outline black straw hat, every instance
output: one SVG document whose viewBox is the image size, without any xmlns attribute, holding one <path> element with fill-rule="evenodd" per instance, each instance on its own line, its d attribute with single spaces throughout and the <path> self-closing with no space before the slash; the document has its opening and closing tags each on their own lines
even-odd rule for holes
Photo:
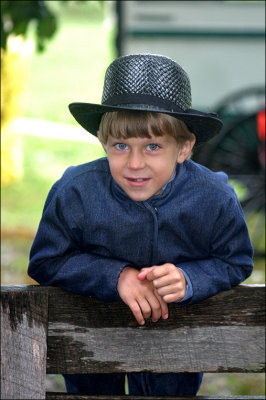
<svg viewBox="0 0 266 400">
<path fill-rule="evenodd" d="M 220 131 L 222 124 L 215 113 L 207 113 L 198 111 L 191 108 L 191 89 L 189 77 L 182 67 L 170 58 L 161 55 L 145 54 L 138 54 L 119 57 L 110 64 L 106 71 L 105 79 L 101 104 L 97 104 L 76 102 L 69 105 L 70 111 L 80 125 L 92 134 L 97 135 L 101 118 L 104 113 L 112 111 L 127 110 L 135 110 L 157 112 L 165 113 L 184 121 L 190 130 L 196 135 L 196 145 L 205 142 Z"/>
</svg>

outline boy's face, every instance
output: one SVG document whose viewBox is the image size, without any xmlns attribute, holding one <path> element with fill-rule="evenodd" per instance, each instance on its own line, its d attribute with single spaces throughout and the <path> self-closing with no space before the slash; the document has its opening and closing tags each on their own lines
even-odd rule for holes
<svg viewBox="0 0 266 400">
<path fill-rule="evenodd" d="M 144 138 L 136 137 L 124 139 L 117 139 L 109 135 L 106 145 L 102 143 L 107 155 L 112 176 L 116 182 L 127 194 L 133 201 L 144 201 L 152 197 L 153 195 L 161 193 L 162 188 L 169 180 L 173 176 L 177 163 L 181 163 L 188 157 L 193 146 L 194 142 L 187 141 L 181 149 L 179 149 L 176 141 L 171 135 L 166 135 L 158 137 L 150 133 L 152 138 Z"/>
</svg>

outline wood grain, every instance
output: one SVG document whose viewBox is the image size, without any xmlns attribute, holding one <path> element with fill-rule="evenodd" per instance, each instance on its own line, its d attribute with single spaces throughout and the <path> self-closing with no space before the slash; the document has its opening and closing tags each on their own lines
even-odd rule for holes
<svg viewBox="0 0 266 400">
<path fill-rule="evenodd" d="M 94 299 L 71 294 L 54 288 L 49 291 L 49 315 L 47 373 L 136 372 L 140 371 L 159 372 L 198 372 L 260 372 L 265 370 L 265 332 L 264 328 L 265 302 L 265 287 L 253 286 L 240 286 L 192 306 L 183 307 L 170 304 L 170 316 L 168 320 L 155 323 L 148 321 L 144 327 L 138 326 L 128 307 L 121 302 L 104 303 Z"/>
<path fill-rule="evenodd" d="M 104 303 L 96 299 L 69 293 L 58 288 L 29 285 L 1 286 L 2 328 L 1 342 L 2 356 L 1 399 L 33 399 L 45 398 L 52 400 L 62 399 L 91 400 L 106 400 L 108 396 L 95 396 L 69 395 L 65 393 L 45 393 L 45 373 L 96 373 L 145 371 L 156 372 L 265 372 L 265 287 L 261 285 L 242 285 L 191 306 L 181 306 L 175 303 L 169 306 L 169 320 L 153 323 L 149 319 L 144 326 L 138 326 L 128 307 L 121 302 Z M 227 399 L 242 400 L 250 398 L 263 400 L 263 396 L 226 396 Z M 193 397 L 185 399 L 202 399 L 218 400 L 224 398 L 217 396 Z M 142 397 L 124 396 L 115 396 L 112 400 L 139 399 Z M 48 348 L 46 361 L 46 342 Z"/>
<path fill-rule="evenodd" d="M 19 286 L 15 286 L 6 291 L 2 286 L 1 299 L 1 328 L 2 332 L 1 337 L 1 399 L 41 399 L 45 398 L 45 386 L 47 339 L 48 296 L 46 291 L 31 290 L 28 286 L 27 290 Z"/>
</svg>

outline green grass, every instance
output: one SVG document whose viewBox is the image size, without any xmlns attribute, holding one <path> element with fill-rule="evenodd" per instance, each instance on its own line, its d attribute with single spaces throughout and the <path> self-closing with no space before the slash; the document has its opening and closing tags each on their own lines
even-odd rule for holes
<svg viewBox="0 0 266 400">
<path fill-rule="evenodd" d="M 55 181 L 59 179 L 67 167 L 91 161 L 105 155 L 105 154 L 100 144 L 94 143 L 66 141 L 58 139 L 47 139 L 39 137 L 26 136 L 21 136 L 23 156 L 23 176 L 18 182 L 8 186 L 2 186 L 1 190 L 2 206 L 1 212 L 2 228 L 2 267 L 1 271 L 2 283 L 17 284 L 33 283 L 26 274 L 30 249 L 35 234 L 40 220 L 43 208 L 48 192 Z"/>
<path fill-rule="evenodd" d="M 100 103 L 101 99 L 105 70 L 115 56 L 115 48 L 113 42 L 114 28 L 108 28 L 108 19 L 102 19 L 95 11 L 91 16 L 92 8 L 87 4 L 79 5 L 74 3 L 64 7 L 57 4 L 61 2 L 50 2 L 50 7 L 55 8 L 55 12 L 59 17 L 59 27 L 54 39 L 47 43 L 47 49 L 43 54 L 36 53 L 32 54 L 30 74 L 28 78 L 28 86 L 25 98 L 25 116 L 69 123 L 76 123 L 68 110 L 68 104 L 75 101 Z M 109 9 L 113 2 L 105 2 Z M 94 14 L 99 16 L 92 18 Z"/>
<path fill-rule="evenodd" d="M 242 396 L 254 395 L 265 395 L 265 375 L 262 373 L 218 373 L 220 374 L 212 373 L 205 373 L 202 384 L 197 396 L 213 396 L 217 395 L 221 396 L 244 395 Z"/>
<path fill-rule="evenodd" d="M 23 163 L 23 178 L 16 183 L 9 186 L 2 186 L 1 192 L 2 196 L 2 229 L 17 229 L 21 227 L 34 231 L 36 230 L 41 214 L 45 199 L 53 183 L 60 178 L 67 167 L 91 161 L 97 158 L 104 156 L 105 154 L 100 144 L 94 143 L 67 141 L 59 139 L 46 139 L 41 137 L 27 136 L 25 135 L 21 137 L 22 141 Z"/>
<path fill-rule="evenodd" d="M 47 42 L 46 52 L 42 53 L 34 53 L 31 58 L 31 63 L 24 103 L 25 117 L 68 123 L 78 126 L 68 109 L 68 103 L 76 101 L 100 102 L 105 70 L 107 66 L 115 56 L 115 50 L 112 42 L 115 28 L 107 28 L 107 20 L 104 16 L 112 6 L 112 2 L 105 2 L 105 10 L 96 2 L 92 1 L 86 2 L 70 1 L 66 3 L 58 1 L 46 2 L 58 17 L 58 31 L 52 40 Z M 2 215 L 3 227 L 11 229 L 21 226 L 35 230 L 38 223 L 45 198 L 51 186 L 69 165 L 81 163 L 100 157 L 104 154 L 99 145 L 89 143 L 48 139 L 26 136 L 21 136 L 24 163 L 23 167 L 24 171 L 23 178 L 15 184 L 2 188 Z M 34 36 L 31 30 L 30 37 Z"/>
</svg>

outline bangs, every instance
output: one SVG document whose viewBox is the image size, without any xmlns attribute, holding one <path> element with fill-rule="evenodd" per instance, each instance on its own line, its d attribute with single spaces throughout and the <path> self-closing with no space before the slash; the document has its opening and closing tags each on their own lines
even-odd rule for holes
<svg viewBox="0 0 266 400">
<path fill-rule="evenodd" d="M 124 139 L 136 137 L 145 138 L 151 138 L 151 134 L 158 137 L 167 134 L 173 137 L 178 141 L 186 140 L 191 137 L 191 133 L 183 121 L 169 115 L 163 113 L 129 110 L 121 110 L 117 111 L 109 112 L 103 115 L 99 128 L 99 139 L 106 143 L 109 135 L 117 139 Z"/>
<path fill-rule="evenodd" d="M 147 138 L 151 138 L 150 132 L 152 131 L 153 135 L 158 136 L 162 136 L 164 133 L 160 129 L 158 122 L 158 116 L 154 115 L 159 113 L 154 113 L 138 111 L 114 111 L 116 112 L 105 113 L 100 124 L 103 125 L 103 131 L 102 133 L 104 137 L 110 135 L 115 138 L 121 138 L 125 139 L 134 137 Z"/>
</svg>

